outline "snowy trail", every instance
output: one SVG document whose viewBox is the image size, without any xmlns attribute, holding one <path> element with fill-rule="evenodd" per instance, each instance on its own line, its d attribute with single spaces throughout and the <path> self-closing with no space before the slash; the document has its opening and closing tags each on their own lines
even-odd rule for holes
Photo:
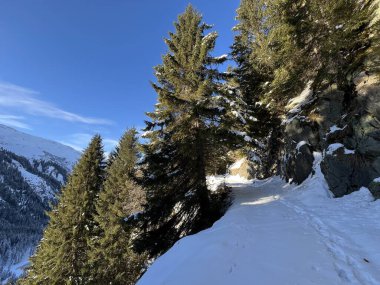
<svg viewBox="0 0 380 285">
<path fill-rule="evenodd" d="M 291 208 L 298 214 L 304 218 L 306 222 L 318 232 L 322 241 L 334 259 L 334 267 L 340 278 L 347 283 L 362 284 L 379 284 L 379 278 L 377 282 L 371 275 L 366 272 L 367 262 L 364 260 L 367 260 L 363 255 L 358 246 L 352 243 L 347 243 L 345 238 L 333 232 L 336 230 L 328 226 L 319 218 L 297 206 L 291 203 L 283 201 L 283 204 Z M 353 252 L 359 250 L 359 254 Z"/>
<path fill-rule="evenodd" d="M 380 202 L 374 202 L 365 189 L 341 199 L 329 199 L 323 181 L 317 176 L 309 180 L 300 187 L 291 186 L 276 178 L 248 183 L 230 183 L 233 188 L 234 202 L 226 214 L 209 229 L 183 239 L 178 242 L 165 254 L 156 261 L 138 283 L 140 285 L 153 285 L 164 284 L 168 285 L 237 284 L 362 284 L 369 285 L 380 284 Z"/>
</svg>

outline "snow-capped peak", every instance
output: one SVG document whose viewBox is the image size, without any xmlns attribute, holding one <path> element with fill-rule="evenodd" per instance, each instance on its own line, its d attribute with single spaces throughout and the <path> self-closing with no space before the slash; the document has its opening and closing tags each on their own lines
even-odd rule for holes
<svg viewBox="0 0 380 285">
<path fill-rule="evenodd" d="M 71 169 L 80 156 L 79 152 L 68 146 L 56 142 L 30 135 L 0 124 L 0 148 L 10 151 L 18 155 L 23 156 L 30 160 L 51 160 L 56 162 L 68 169 Z"/>
</svg>

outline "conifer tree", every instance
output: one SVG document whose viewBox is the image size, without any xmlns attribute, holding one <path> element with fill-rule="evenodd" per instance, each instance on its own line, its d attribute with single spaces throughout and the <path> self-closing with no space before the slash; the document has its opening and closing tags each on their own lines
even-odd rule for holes
<svg viewBox="0 0 380 285">
<path fill-rule="evenodd" d="M 313 91 L 321 91 L 334 85 L 344 93 L 344 101 L 347 108 L 356 94 L 353 78 L 374 61 L 378 61 L 379 41 L 379 21 L 375 21 L 376 7 L 375 0 L 340 0 L 336 1 L 302 0 L 242 0 L 237 13 L 238 25 L 234 28 L 238 32 L 232 50 L 232 54 L 238 66 L 234 71 L 236 80 L 243 99 L 247 104 L 247 111 L 260 120 L 254 124 L 247 124 L 247 133 L 256 138 L 265 137 L 265 142 L 269 150 L 264 156 L 264 161 L 268 163 L 266 172 L 270 175 L 270 165 L 275 165 L 278 150 L 281 146 L 281 120 L 287 111 L 285 107 L 290 98 L 298 95 L 309 83 Z M 257 125 L 263 128 L 254 129 Z"/>
<path fill-rule="evenodd" d="M 375 0 L 343 0 L 333 1 L 305 0 L 287 1 L 273 0 L 266 1 L 258 0 L 243 0 L 238 10 L 238 27 L 239 35 L 236 40 L 235 47 L 245 52 L 243 59 L 251 73 L 258 74 L 267 81 L 261 83 L 264 88 L 260 98 L 267 103 L 271 103 L 278 113 L 283 113 L 283 107 L 289 99 L 296 95 L 305 87 L 308 82 L 313 82 L 313 89 L 321 88 L 322 84 L 337 84 L 339 89 L 345 91 L 346 101 L 353 96 L 354 88 L 352 80 L 356 73 L 362 71 L 364 65 L 370 54 L 378 52 L 379 34 L 379 23 L 374 21 L 377 6 Z"/>
<path fill-rule="evenodd" d="M 94 216 L 96 211 L 95 207 L 95 203 L 99 193 L 101 191 L 104 177 L 104 162 L 102 142 L 100 136 L 96 135 L 92 140 L 75 167 L 60 195 L 58 204 L 48 213 L 50 220 L 40 244 L 35 255 L 31 259 L 31 264 L 27 271 L 27 276 L 19 282 L 22 284 L 90 284 L 90 269 L 88 260 L 89 244 L 96 230 L 96 223 Z"/>
<path fill-rule="evenodd" d="M 135 129 L 130 129 L 122 137 L 116 150 L 113 154 L 111 163 L 107 168 L 104 189 L 100 194 L 96 206 L 97 212 L 95 220 L 99 226 L 99 237 L 95 238 L 92 243 L 90 255 L 94 274 L 93 279 L 95 284 L 134 284 L 141 273 L 145 260 L 145 256 L 135 253 L 131 246 L 132 236 L 134 229 L 130 227 L 125 227 L 123 221 L 127 217 L 136 214 L 142 210 L 142 206 L 145 202 L 145 193 L 134 181 L 136 163 L 139 156 L 138 150 L 137 133 Z"/>
<path fill-rule="evenodd" d="M 214 163 L 217 157 L 213 156 L 215 150 L 228 139 L 220 134 L 224 131 L 222 117 L 225 111 L 221 106 L 225 101 L 219 93 L 222 88 L 223 75 L 216 69 L 216 65 L 222 63 L 226 60 L 225 56 L 214 58 L 209 53 L 214 49 L 217 36 L 215 32 L 205 35 L 205 31 L 209 29 L 209 25 L 202 23 L 202 17 L 192 6 L 188 6 L 185 12 L 179 16 L 175 26 L 175 33 L 169 33 L 169 38 L 165 40 L 170 52 L 163 56 L 163 63 L 155 68 L 157 81 L 153 86 L 158 95 L 158 103 L 154 112 L 148 114 L 151 120 L 147 122 L 145 137 L 150 141 L 144 146 L 144 160 L 142 164 L 142 169 L 144 173 L 142 183 L 147 192 L 147 205 L 144 212 L 145 233 L 140 240 L 139 246 L 150 251 L 153 256 L 167 249 L 181 237 L 204 228 L 209 225 L 215 218 L 211 209 L 212 204 L 206 182 L 206 174 L 208 165 Z"/>
<path fill-rule="evenodd" d="M 233 46 L 233 54 L 238 64 L 237 72 L 245 90 L 250 90 L 257 94 L 253 96 L 266 105 L 271 104 L 271 109 L 276 108 L 280 115 L 283 111 L 281 103 L 286 102 L 286 98 L 285 94 L 291 93 L 290 86 L 298 85 L 302 85 L 298 79 L 304 73 L 299 64 L 304 60 L 301 53 L 292 36 L 292 26 L 283 19 L 285 3 L 290 3 L 291 1 L 269 0 L 270 1 L 258 0 L 242 0 L 239 8 L 237 11 L 237 18 L 239 22 L 235 29 L 238 33 Z M 302 24 L 299 14 L 294 13 L 292 19 L 295 26 Z M 293 1 L 295 3 L 309 1 Z"/>
<path fill-rule="evenodd" d="M 278 113 L 274 111 L 269 101 L 265 101 L 265 95 L 268 90 L 268 84 L 273 81 L 273 67 L 268 59 L 272 56 L 269 52 L 270 40 L 268 37 L 268 32 L 272 25 L 272 18 L 267 17 L 271 11 L 267 2 L 259 0 L 255 1 L 243 0 L 238 10 L 238 17 L 239 23 L 234 29 L 237 33 L 232 48 L 231 54 L 237 65 L 233 70 L 234 85 L 236 85 L 237 95 L 243 103 L 246 121 L 243 127 L 245 133 L 254 139 L 247 141 L 244 148 L 248 157 L 261 160 L 259 174 L 262 177 L 267 177 L 276 173 L 276 168 L 277 152 L 280 146 L 279 133 L 280 121 L 278 118 Z M 268 149 L 268 145 L 273 146 Z"/>
</svg>

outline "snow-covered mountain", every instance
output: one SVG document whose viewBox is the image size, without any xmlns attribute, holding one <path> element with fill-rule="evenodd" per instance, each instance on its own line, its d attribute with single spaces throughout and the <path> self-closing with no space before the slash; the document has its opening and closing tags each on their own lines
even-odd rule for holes
<svg viewBox="0 0 380 285">
<path fill-rule="evenodd" d="M 314 152 L 315 162 L 315 174 L 307 179 L 303 184 L 296 186 L 286 183 L 278 177 L 261 180 L 246 180 L 237 176 L 227 177 L 226 182 L 233 187 L 234 202 L 225 215 L 210 228 L 199 233 L 179 240 L 169 251 L 157 259 L 137 283 L 139 285 L 183 285 L 278 284 L 288 285 L 293 284 L 358 284 L 375 285 L 380 284 L 380 200 L 375 201 L 369 190 L 363 187 L 358 191 L 341 198 L 333 199 L 319 166 L 322 154 Z M 222 177 L 214 179 L 215 183 L 224 181 Z"/>
<path fill-rule="evenodd" d="M 0 124 L 0 283 L 12 277 L 16 277 L 22 273 L 22 266 L 26 264 L 28 259 L 42 235 L 42 231 L 47 222 L 45 211 L 49 209 L 49 203 L 54 201 L 56 194 L 65 182 L 68 174 L 81 154 L 70 147 L 55 142 L 23 133 Z"/>
<path fill-rule="evenodd" d="M 52 161 L 70 170 L 79 157 L 79 152 L 68 146 L 53 141 L 30 135 L 0 124 L 0 147 L 30 160 L 39 160 Z"/>
</svg>

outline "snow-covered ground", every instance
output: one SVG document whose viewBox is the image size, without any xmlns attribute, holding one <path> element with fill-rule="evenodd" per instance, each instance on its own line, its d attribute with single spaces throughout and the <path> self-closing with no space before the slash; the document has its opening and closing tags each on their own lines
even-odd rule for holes
<svg viewBox="0 0 380 285">
<path fill-rule="evenodd" d="M 140 280 L 137 285 L 166 285 L 257 284 L 274 285 L 299 284 L 303 285 L 312 284 L 360 284 L 371 285 L 380 284 L 380 200 L 375 202 L 367 188 L 363 188 L 359 191 L 342 198 L 332 199 L 318 165 L 315 165 L 316 174 L 299 186 L 289 185 L 277 177 L 261 181 L 240 181 L 235 177 L 228 177 L 227 181 L 233 188 L 234 202 L 225 215 L 210 228 L 195 235 L 186 237 L 177 242 L 168 252 L 156 260 Z M 220 182 L 222 178 L 213 178 L 214 183 Z M 320 155 L 315 153 L 318 162 Z"/>
</svg>

